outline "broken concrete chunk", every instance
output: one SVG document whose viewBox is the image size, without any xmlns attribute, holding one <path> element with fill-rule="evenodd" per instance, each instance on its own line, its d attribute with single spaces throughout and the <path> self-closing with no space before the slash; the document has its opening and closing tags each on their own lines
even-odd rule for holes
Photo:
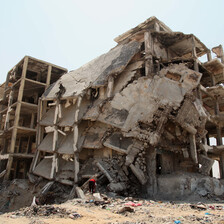
<svg viewBox="0 0 224 224">
<path fill-rule="evenodd" d="M 132 164 L 131 163 L 130 167 L 132 171 L 142 185 L 146 184 L 147 180 L 143 172 L 143 171 L 136 167 Z"/>
<path fill-rule="evenodd" d="M 125 165 L 128 166 L 132 163 L 133 163 L 134 160 L 136 156 L 142 148 L 143 146 L 137 142 L 134 142 L 134 144 L 129 146 L 128 151 L 127 149 L 127 153 Z"/>
<path fill-rule="evenodd" d="M 199 171 L 200 172 L 205 175 L 209 175 L 211 169 L 214 163 L 214 160 L 204 155 L 200 154 L 198 158 L 199 164 L 201 164 L 201 168 L 200 166 Z"/>
<path fill-rule="evenodd" d="M 222 46 L 220 45 L 212 48 L 212 52 L 216 54 L 218 56 L 216 57 L 221 57 L 223 54 Z"/>
<path fill-rule="evenodd" d="M 96 165 L 104 175 L 108 178 L 109 182 L 113 182 L 114 180 L 105 168 L 102 166 L 100 162 L 96 162 Z"/>
<path fill-rule="evenodd" d="M 86 198 L 84 193 L 80 187 L 75 187 L 76 193 L 78 197 L 84 200 L 86 199 L 84 198 Z"/>
<path fill-rule="evenodd" d="M 109 191 L 115 192 L 119 192 L 123 191 L 127 189 L 127 183 L 123 182 L 118 182 L 120 183 L 111 183 L 107 185 Z"/>
<path fill-rule="evenodd" d="M 134 212 L 134 209 L 130 207 L 126 206 L 122 208 L 117 211 L 117 213 L 131 212 Z"/>
</svg>

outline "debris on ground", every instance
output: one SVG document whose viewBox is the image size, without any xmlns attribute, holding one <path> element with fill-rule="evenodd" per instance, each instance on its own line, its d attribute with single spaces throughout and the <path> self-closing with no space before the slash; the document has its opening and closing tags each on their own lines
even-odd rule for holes
<svg viewBox="0 0 224 224">
<path fill-rule="evenodd" d="M 0 215 L 0 220 L 10 220 L 15 219 L 19 221 L 22 217 L 26 217 L 28 220 L 32 220 L 33 224 L 44 222 L 49 223 L 45 220 L 64 220 L 75 219 L 76 221 L 80 220 L 80 223 L 90 223 L 94 221 L 94 223 L 117 224 L 123 224 L 164 223 L 169 224 L 182 223 L 186 224 L 195 223 L 217 223 L 222 224 L 224 220 L 223 214 L 224 210 L 224 203 L 212 203 L 208 201 L 197 203 L 190 203 L 173 201 L 148 200 L 144 199 L 127 197 L 120 197 L 112 198 L 98 193 L 101 199 L 100 204 L 97 204 L 92 194 L 87 195 L 86 200 L 75 198 L 59 205 L 46 205 L 27 207 L 17 211 Z M 26 223 L 31 223 L 30 221 Z"/>
<path fill-rule="evenodd" d="M 79 218 L 82 216 L 76 212 L 72 211 L 69 211 L 64 208 L 58 207 L 51 205 L 44 205 L 42 206 L 36 206 L 28 207 L 20 209 L 15 212 L 12 212 L 11 216 L 10 217 L 14 218 L 16 217 L 23 216 L 31 218 L 32 217 L 38 217 L 36 216 L 43 217 L 41 216 L 48 217 L 55 216 L 60 218 L 67 217 L 74 219 Z"/>
</svg>

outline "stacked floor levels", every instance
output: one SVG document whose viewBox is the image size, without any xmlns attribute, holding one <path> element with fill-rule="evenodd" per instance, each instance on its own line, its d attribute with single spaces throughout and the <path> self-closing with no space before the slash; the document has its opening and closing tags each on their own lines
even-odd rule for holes
<svg viewBox="0 0 224 224">
<path fill-rule="evenodd" d="M 39 98 L 48 87 L 50 85 L 58 80 L 67 70 L 61 67 L 33 58 L 29 56 L 25 56 L 21 61 L 8 72 L 3 95 L 1 102 L 1 109 L 0 113 L 1 119 L 1 125 L 0 129 L 1 133 L 1 154 L 0 156 L 1 174 L 5 179 L 12 178 L 25 178 L 33 157 L 36 148 L 35 144 L 36 140 L 37 112 Z"/>
</svg>

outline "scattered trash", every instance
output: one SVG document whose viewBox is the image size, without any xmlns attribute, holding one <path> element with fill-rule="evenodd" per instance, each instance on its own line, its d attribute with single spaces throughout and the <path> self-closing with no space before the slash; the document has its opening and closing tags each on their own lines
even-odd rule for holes
<svg viewBox="0 0 224 224">
<path fill-rule="evenodd" d="M 80 214 L 76 213 L 71 213 L 70 215 L 69 213 L 69 218 L 74 219 L 80 218 L 82 216 Z"/>
<path fill-rule="evenodd" d="M 94 196 L 95 200 L 97 200 L 101 201 L 102 199 L 100 195 L 100 193 L 93 193 L 93 198 Z"/>
<path fill-rule="evenodd" d="M 182 222 L 178 220 L 175 220 L 174 223 L 176 224 L 180 224 Z"/>
<path fill-rule="evenodd" d="M 222 206 L 216 206 L 217 211 L 218 210 L 220 210 L 224 209 L 224 207 Z"/>
<path fill-rule="evenodd" d="M 215 210 L 215 206 L 209 206 L 210 209 Z"/>
<path fill-rule="evenodd" d="M 125 205 L 135 207 L 143 205 L 140 203 L 134 203 L 130 201 L 131 202 L 125 203 Z"/>
<path fill-rule="evenodd" d="M 15 215 L 11 215 L 10 218 L 17 218 L 19 217 Z"/>
<path fill-rule="evenodd" d="M 98 206 L 99 205 L 103 205 L 111 203 L 108 201 L 94 201 L 94 204 Z"/>
</svg>

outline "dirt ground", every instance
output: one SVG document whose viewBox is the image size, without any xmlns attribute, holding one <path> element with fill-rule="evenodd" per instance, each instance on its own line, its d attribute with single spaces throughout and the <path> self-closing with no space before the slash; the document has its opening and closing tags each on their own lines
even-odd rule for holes
<svg viewBox="0 0 224 224">
<path fill-rule="evenodd" d="M 98 205 L 94 204 L 94 200 L 86 200 L 74 199 L 60 205 L 50 205 L 56 208 L 64 208 L 64 210 L 68 212 L 66 215 L 57 213 L 53 213 L 48 216 L 37 215 L 25 213 L 25 211 L 33 211 L 33 207 L 24 208 L 13 212 L 0 215 L 0 224 L 6 224 L 4 223 L 15 224 L 68 224 L 73 223 L 82 224 L 86 223 L 113 224 L 128 224 L 159 223 L 213 223 L 224 224 L 224 202 L 203 204 L 198 206 L 202 208 L 191 208 L 192 207 L 190 203 L 181 203 L 144 200 L 128 199 L 108 199 L 107 204 Z M 81 217 L 74 218 L 69 216 L 74 213 L 80 215 Z M 125 206 L 129 211 L 123 211 Z M 197 207 L 198 205 L 194 204 Z"/>
</svg>

